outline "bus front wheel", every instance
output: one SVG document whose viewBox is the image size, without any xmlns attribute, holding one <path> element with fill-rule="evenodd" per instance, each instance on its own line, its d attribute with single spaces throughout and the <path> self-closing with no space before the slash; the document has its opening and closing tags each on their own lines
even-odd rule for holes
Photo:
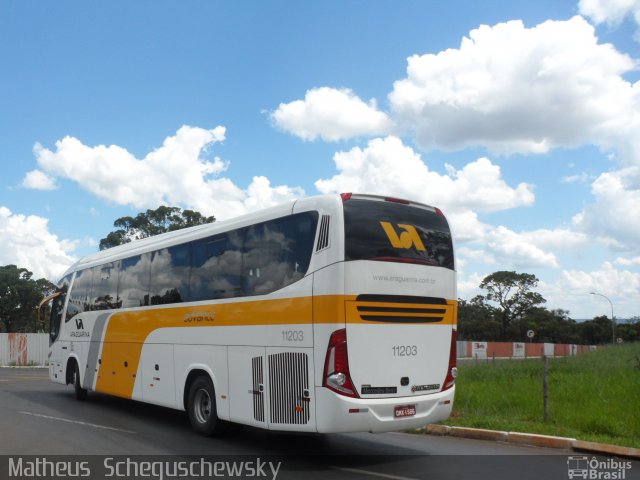
<svg viewBox="0 0 640 480">
<path fill-rule="evenodd" d="M 190 387 L 188 396 L 187 411 L 191 425 L 194 431 L 203 436 L 209 436 L 218 435 L 224 432 L 226 423 L 218 418 L 216 408 L 215 391 L 211 380 L 208 376 L 202 375 L 194 380 Z"/>
<path fill-rule="evenodd" d="M 73 383 L 75 392 L 76 399 L 81 401 L 86 400 L 88 391 L 82 387 L 80 381 L 80 373 L 78 364 L 76 362 L 75 367 Z"/>
</svg>

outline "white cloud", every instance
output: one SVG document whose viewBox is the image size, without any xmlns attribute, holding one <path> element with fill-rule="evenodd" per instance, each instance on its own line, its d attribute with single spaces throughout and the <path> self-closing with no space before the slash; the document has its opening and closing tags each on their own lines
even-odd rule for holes
<svg viewBox="0 0 640 480">
<path fill-rule="evenodd" d="M 39 170 L 32 170 L 26 174 L 24 180 L 23 178 L 22 186 L 26 188 L 40 190 L 52 190 L 57 188 L 57 186 L 54 179 L 43 172 Z"/>
<path fill-rule="evenodd" d="M 385 113 L 378 111 L 375 99 L 365 103 L 349 89 L 336 89 L 324 87 L 307 91 L 304 100 L 298 100 L 288 103 L 281 103 L 277 109 L 271 114 L 271 118 L 278 127 L 305 140 L 313 140 L 320 138 L 326 141 L 336 141 L 359 136 L 372 136 L 388 133 L 392 127 L 392 122 Z"/>
<path fill-rule="evenodd" d="M 371 140 L 365 149 L 355 147 L 349 151 L 335 153 L 334 160 L 338 173 L 330 179 L 318 180 L 315 184 L 319 191 L 323 193 L 351 191 L 391 195 L 408 198 L 443 208 L 446 212 L 464 212 L 468 210 L 483 212 L 492 212 L 532 204 L 534 200 L 533 188 L 529 185 L 521 182 L 516 188 L 509 187 L 502 178 L 499 166 L 493 164 L 487 158 L 481 158 L 467 165 L 460 170 L 448 167 L 445 176 L 430 170 L 418 154 L 396 137 L 390 136 L 383 139 L 379 138 Z"/>
<path fill-rule="evenodd" d="M 564 183 L 587 183 L 591 178 L 591 177 L 588 173 L 584 172 L 583 173 L 564 177 L 560 180 Z"/>
<path fill-rule="evenodd" d="M 527 232 L 516 232 L 504 226 L 495 227 L 475 221 L 475 235 L 471 235 L 465 229 L 464 218 L 474 218 L 472 213 L 460 217 L 455 215 L 449 218 L 456 242 L 459 246 L 457 253 L 458 258 L 470 261 L 477 265 L 483 265 L 501 269 L 556 268 L 561 267 L 557 256 L 553 251 L 559 249 L 570 249 L 574 246 L 581 245 L 585 242 L 580 236 L 564 230 L 553 231 L 549 230 L 542 230 Z M 562 244 L 563 240 L 568 240 L 568 244 Z M 460 235 L 461 230 L 466 234 Z"/>
<path fill-rule="evenodd" d="M 539 229 L 527 232 L 523 232 L 521 235 L 524 240 L 531 242 L 542 248 L 565 251 L 572 250 L 588 246 L 593 243 L 593 239 L 587 234 L 564 228 L 558 228 L 556 229 Z"/>
<path fill-rule="evenodd" d="M 579 0 L 579 11 L 582 15 L 587 16 L 597 24 L 604 23 L 614 26 L 619 25 L 628 16 L 632 16 L 636 23 L 640 23 L 640 0 Z"/>
<path fill-rule="evenodd" d="M 625 81 L 621 76 L 635 68 L 635 62 L 609 44 L 599 44 L 593 27 L 581 17 L 577 16 L 567 21 L 547 21 L 533 28 L 526 28 L 521 21 L 512 21 L 491 27 L 485 25 L 473 30 L 462 41 L 459 49 L 449 49 L 436 54 L 414 55 L 408 59 L 407 78 L 397 81 L 389 97 L 394 118 L 399 125 L 414 133 L 421 146 L 428 148 L 460 149 L 469 146 L 484 146 L 495 152 L 508 153 L 544 153 L 555 147 L 595 144 L 603 148 L 618 148 L 627 160 L 635 147 L 632 132 L 639 132 L 636 110 L 639 86 Z"/>
<path fill-rule="evenodd" d="M 574 217 L 573 221 L 577 228 L 588 234 L 599 237 L 608 238 L 618 248 L 640 252 L 640 167 L 629 167 L 618 171 L 601 174 L 592 185 L 592 192 L 595 198 L 595 202 L 585 207 L 583 211 Z"/>
<path fill-rule="evenodd" d="M 637 257 L 629 258 L 620 257 L 616 258 L 616 259 L 614 263 L 618 265 L 631 266 L 640 266 L 640 256 L 635 256 Z"/>
<path fill-rule="evenodd" d="M 463 299 L 470 300 L 477 295 L 484 293 L 479 287 L 480 284 L 486 275 L 482 275 L 477 273 L 473 273 L 467 276 L 463 274 L 461 274 L 459 270 L 457 284 L 458 293 L 458 297 Z"/>
<path fill-rule="evenodd" d="M 585 296 L 576 300 L 576 312 L 572 312 L 573 316 L 579 318 L 592 318 L 593 316 L 605 314 L 610 315 L 610 306 L 605 300 L 594 296 L 589 296 L 589 292 L 597 292 L 609 298 L 614 306 L 614 315 L 618 317 L 628 317 L 640 314 L 638 299 L 640 295 L 640 273 L 617 269 L 609 262 L 604 262 L 598 270 L 589 272 L 578 270 L 563 270 L 561 277 L 552 286 L 553 291 L 562 293 L 557 301 L 561 303 L 563 297 L 566 304 L 567 295 Z M 586 302 L 588 297 L 592 297 L 590 302 Z"/>
<path fill-rule="evenodd" d="M 487 237 L 487 248 L 495 257 L 500 259 L 500 262 L 517 268 L 540 267 L 546 267 L 555 268 L 559 266 L 558 260 L 554 254 L 543 250 L 531 240 L 529 235 L 518 234 L 503 226 L 499 226 L 491 231 Z"/>
<path fill-rule="evenodd" d="M 504 226 L 495 227 L 480 222 L 474 212 L 469 211 L 462 214 L 449 215 L 448 217 L 457 243 L 464 246 L 457 248 L 457 257 L 472 261 L 476 264 L 489 265 L 493 266 L 498 265 L 504 269 L 549 268 L 558 268 L 562 265 L 557 255 L 561 252 L 574 251 L 589 245 L 592 241 L 588 235 L 568 229 L 541 229 L 529 231 L 516 232 Z"/>
<path fill-rule="evenodd" d="M 481 222 L 478 217 L 478 214 L 470 209 L 466 209 L 458 212 L 455 211 L 451 212 L 445 211 L 446 216 L 450 225 L 455 240 L 458 243 L 477 242 L 485 239 L 491 227 Z"/>
<path fill-rule="evenodd" d="M 60 239 L 48 230 L 48 219 L 33 215 L 26 216 L 12 213 L 7 207 L 0 207 L 0 265 L 12 264 L 26 268 L 33 272 L 35 278 L 45 277 L 54 282 L 76 259 L 70 254 L 76 247 L 78 242 Z"/>
<path fill-rule="evenodd" d="M 243 203 L 246 211 L 252 211 L 269 206 L 281 204 L 294 198 L 300 197 L 304 196 L 304 192 L 301 188 L 284 186 L 271 187 L 270 182 L 266 177 L 262 176 L 253 177 L 252 182 L 247 189 L 246 197 Z"/>
<path fill-rule="evenodd" d="M 183 126 L 172 136 L 166 138 L 161 146 L 139 159 L 120 146 L 86 146 L 76 138 L 66 137 L 56 143 L 55 152 L 37 144 L 34 150 L 39 167 L 49 175 L 74 180 L 79 186 L 100 198 L 119 205 L 130 205 L 137 208 L 154 208 L 162 204 L 190 207 L 219 219 L 236 216 L 253 209 L 266 207 L 304 195 L 302 189 L 283 186 L 272 187 L 265 177 L 256 177 L 245 191 L 230 180 L 220 176 L 229 166 L 218 157 L 209 160 L 203 157 L 209 156 L 212 145 L 225 139 L 225 128 L 220 126 L 210 130 L 195 127 Z"/>
</svg>

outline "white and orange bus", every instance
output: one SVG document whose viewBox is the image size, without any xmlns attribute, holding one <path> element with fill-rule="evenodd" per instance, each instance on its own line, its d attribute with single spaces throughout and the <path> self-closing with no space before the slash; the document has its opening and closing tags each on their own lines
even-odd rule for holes
<svg viewBox="0 0 640 480">
<path fill-rule="evenodd" d="M 203 435 L 220 434 L 235 423 L 275 430 L 325 432 L 390 431 L 417 427 L 449 417 L 454 396 L 457 302 L 453 247 L 449 226 L 441 210 L 411 201 L 367 195 L 343 194 L 307 198 L 226 221 L 194 227 L 136 241 L 87 256 L 71 267 L 64 275 L 51 302 L 49 375 L 54 382 L 74 385 L 77 399 L 85 399 L 89 390 L 186 411 L 193 429 Z"/>
</svg>

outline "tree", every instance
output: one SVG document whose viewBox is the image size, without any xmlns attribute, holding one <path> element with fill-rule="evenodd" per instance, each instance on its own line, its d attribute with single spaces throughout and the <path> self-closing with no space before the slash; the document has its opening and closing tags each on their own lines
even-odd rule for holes
<svg viewBox="0 0 640 480">
<path fill-rule="evenodd" d="M 580 324 L 580 332 L 582 343 L 591 344 L 591 345 L 611 343 L 612 335 L 612 326 L 611 321 L 607 316 L 603 315 L 594 318 L 594 319 L 586 321 Z"/>
<path fill-rule="evenodd" d="M 14 265 L 0 266 L 0 329 L 10 333 L 22 331 L 37 331 L 37 325 L 36 311 L 39 303 L 45 296 L 51 294 L 55 289 L 55 285 L 43 278 L 36 280 L 32 279 L 33 273 L 24 268 L 19 268 Z"/>
<path fill-rule="evenodd" d="M 514 321 L 511 330 L 514 339 L 525 340 L 527 330 L 533 330 L 535 333 L 535 342 L 541 342 L 571 344 L 580 343 L 580 339 L 576 321 L 569 318 L 569 312 L 561 309 L 549 310 L 543 307 L 531 307 L 522 318 Z"/>
<path fill-rule="evenodd" d="M 111 232 L 104 238 L 100 240 L 99 249 L 103 250 L 132 241 L 193 226 L 215 222 L 215 216 L 207 217 L 194 210 L 183 210 L 177 207 L 161 206 L 154 210 L 149 209 L 144 212 L 138 213 L 135 217 L 127 216 L 116 219 L 113 224 L 117 229 Z"/>
<path fill-rule="evenodd" d="M 634 317 L 625 321 L 617 322 L 616 327 L 616 337 L 621 338 L 625 342 L 634 342 L 640 340 L 640 317 Z"/>
<path fill-rule="evenodd" d="M 499 305 L 499 311 L 498 315 L 501 325 L 501 340 L 506 342 L 509 328 L 513 321 L 523 316 L 534 307 L 546 302 L 546 300 L 538 293 L 531 290 L 537 286 L 538 280 L 535 275 L 524 273 L 519 273 L 512 271 L 498 271 L 485 277 L 479 286 L 488 292 L 485 296 L 480 296 L 481 299 L 494 302 Z"/>
<path fill-rule="evenodd" d="M 496 308 L 484 302 L 483 297 L 477 296 L 470 301 L 459 299 L 458 306 L 458 340 L 464 340 L 487 341 L 494 341 L 499 339 L 501 329 L 500 322 L 497 318 L 498 312 Z"/>
</svg>

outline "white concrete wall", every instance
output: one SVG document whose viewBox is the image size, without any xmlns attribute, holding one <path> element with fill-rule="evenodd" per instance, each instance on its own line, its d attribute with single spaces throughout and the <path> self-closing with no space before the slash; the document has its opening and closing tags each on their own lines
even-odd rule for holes
<svg viewBox="0 0 640 480">
<path fill-rule="evenodd" d="M 49 337 L 47 333 L 0 333 L 0 366 L 20 366 L 39 365 L 43 366 L 48 365 Z"/>
</svg>

